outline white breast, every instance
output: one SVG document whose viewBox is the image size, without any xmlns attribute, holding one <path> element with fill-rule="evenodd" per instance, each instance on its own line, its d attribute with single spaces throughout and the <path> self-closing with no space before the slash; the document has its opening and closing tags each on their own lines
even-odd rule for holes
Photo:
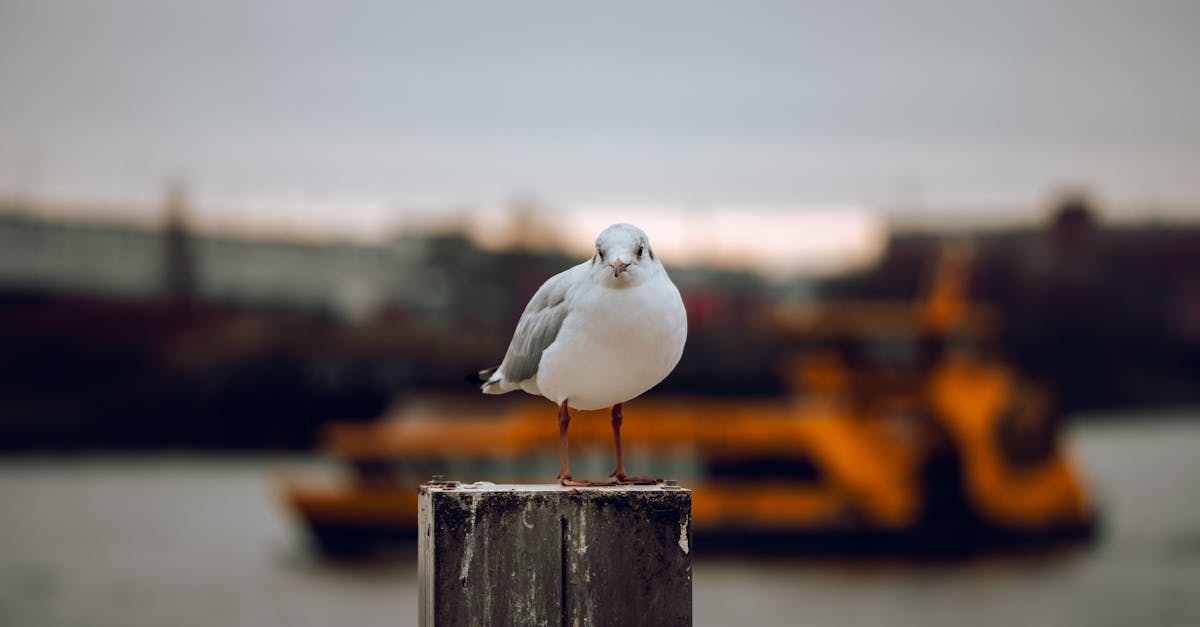
<svg viewBox="0 0 1200 627">
<path fill-rule="evenodd" d="M 598 409 L 635 398 L 663 380 L 679 362 L 686 338 L 686 313 L 678 291 L 665 274 L 638 286 L 625 289 L 597 288 L 579 296 L 554 343 L 543 354 L 535 381 L 541 394 L 557 404 L 566 399 L 570 407 L 583 410 Z"/>
</svg>

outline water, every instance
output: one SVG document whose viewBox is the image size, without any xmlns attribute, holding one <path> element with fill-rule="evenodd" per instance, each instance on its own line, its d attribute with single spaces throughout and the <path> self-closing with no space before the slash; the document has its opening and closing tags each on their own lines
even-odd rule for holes
<svg viewBox="0 0 1200 627">
<path fill-rule="evenodd" d="M 0 459 L 0 625 L 247 626 L 414 625 L 417 604 L 415 561 L 407 556 L 354 565 L 324 562 L 307 551 L 297 530 L 277 506 L 277 474 L 316 461 L 175 456 L 143 458 Z M 1071 438 L 1104 509 L 1104 530 L 1095 545 L 1044 553 L 998 556 L 937 565 L 892 561 L 700 559 L 695 563 L 695 624 L 908 625 L 1200 625 L 1200 427 L 1196 416 L 1148 421 L 1096 424 L 1077 429 Z"/>
</svg>

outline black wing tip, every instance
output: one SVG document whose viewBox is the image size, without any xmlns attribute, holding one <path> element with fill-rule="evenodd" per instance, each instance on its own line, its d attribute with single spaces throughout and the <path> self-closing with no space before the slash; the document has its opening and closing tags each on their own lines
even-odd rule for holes
<svg viewBox="0 0 1200 627">
<path fill-rule="evenodd" d="M 499 366 L 498 366 L 467 374 L 464 378 L 465 382 L 474 385 L 479 385 L 487 382 L 496 371 L 498 370 Z"/>
</svg>

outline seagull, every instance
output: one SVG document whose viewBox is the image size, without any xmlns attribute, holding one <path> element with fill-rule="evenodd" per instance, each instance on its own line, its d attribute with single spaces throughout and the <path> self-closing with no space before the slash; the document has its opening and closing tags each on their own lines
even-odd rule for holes
<svg viewBox="0 0 1200 627">
<path fill-rule="evenodd" d="M 646 233 L 636 226 L 621 223 L 609 226 L 597 237 L 593 257 L 548 279 L 534 294 L 517 323 L 516 330 L 500 366 L 478 372 L 484 394 L 504 394 L 518 389 L 547 398 L 557 406 L 560 441 L 560 481 L 563 486 L 591 486 L 619 484 L 655 484 L 657 479 L 626 475 L 621 443 L 622 404 L 653 388 L 673 370 L 682 355 L 687 333 L 687 318 L 681 296 L 653 250 Z M 592 410 L 610 407 L 617 465 L 607 483 L 572 478 L 568 458 L 569 409 Z"/>
</svg>

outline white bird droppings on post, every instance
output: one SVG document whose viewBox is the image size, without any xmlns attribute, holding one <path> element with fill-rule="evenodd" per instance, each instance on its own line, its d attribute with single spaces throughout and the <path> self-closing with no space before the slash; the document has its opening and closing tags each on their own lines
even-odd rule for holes
<svg viewBox="0 0 1200 627">
<path fill-rule="evenodd" d="M 685 517 L 680 520 L 680 535 L 678 544 L 684 553 L 687 554 L 690 552 L 690 548 L 687 531 L 688 525 L 688 517 Z"/>
<path fill-rule="evenodd" d="M 588 549 L 587 540 L 587 517 L 578 517 L 578 537 L 577 552 L 581 555 L 585 555 Z"/>
<path fill-rule="evenodd" d="M 469 530 L 466 535 L 466 539 L 461 568 L 460 573 L 460 581 L 465 587 L 468 576 L 476 542 L 475 531 L 477 512 L 477 508 L 479 500 L 478 494 L 471 494 L 469 498 L 470 502 L 469 507 Z"/>
</svg>

